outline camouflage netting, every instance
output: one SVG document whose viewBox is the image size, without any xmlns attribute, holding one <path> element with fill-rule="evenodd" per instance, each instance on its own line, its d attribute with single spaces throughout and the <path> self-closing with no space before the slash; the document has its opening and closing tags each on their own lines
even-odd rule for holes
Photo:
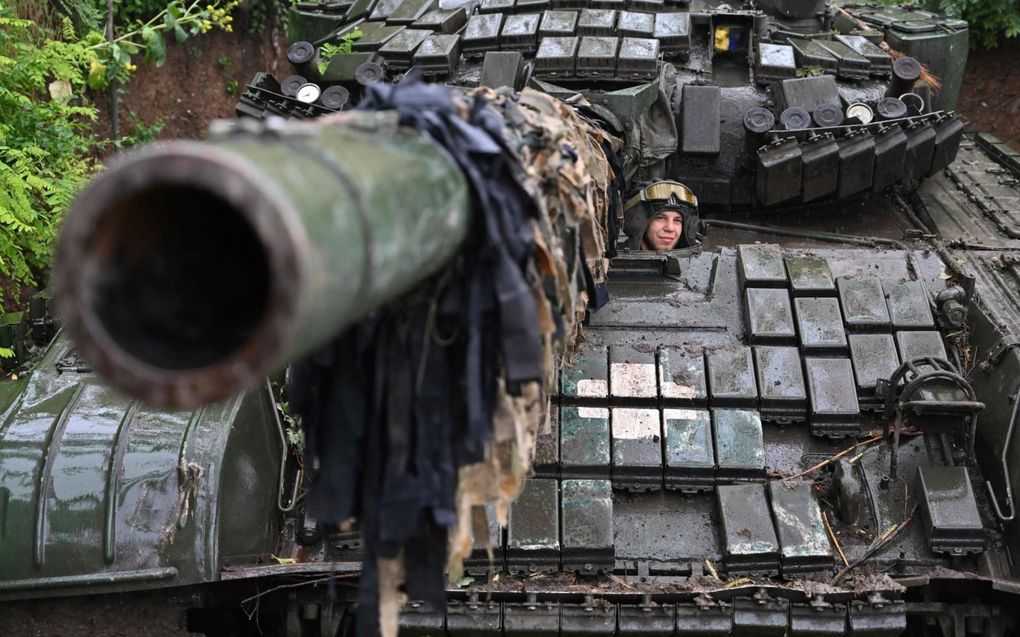
<svg viewBox="0 0 1020 637">
<path fill-rule="evenodd" d="M 506 526 L 509 503 L 517 496 L 523 478 L 530 472 L 538 429 L 547 425 L 548 395 L 556 390 L 558 361 L 574 350 L 589 300 L 582 264 L 586 264 L 595 282 L 603 281 L 607 270 L 606 245 L 610 207 L 609 188 L 612 176 L 603 143 L 619 144 L 617 140 L 583 118 L 570 105 L 542 93 L 526 89 L 516 100 L 509 93 L 483 88 L 472 93 L 502 112 L 507 125 L 505 133 L 508 146 L 517 149 L 524 172 L 521 183 L 537 204 L 538 218 L 534 223 L 534 266 L 539 276 L 533 279 L 531 289 L 538 311 L 545 375 L 542 383 L 526 383 L 520 396 L 510 396 L 501 382 L 497 409 L 493 416 L 494 439 L 488 445 L 485 462 L 466 466 L 460 469 L 457 496 L 458 525 L 451 537 L 449 575 L 452 582 L 461 579 L 463 560 L 470 554 L 473 537 L 488 537 L 488 521 L 484 512 L 485 503 L 494 503 L 498 524 Z M 580 241 L 569 241 L 553 229 L 567 227 Z M 482 507 L 479 515 L 472 515 L 471 507 Z M 570 244 L 576 251 L 568 254 Z"/>
<path fill-rule="evenodd" d="M 472 185 L 475 220 L 456 262 L 410 295 L 372 315 L 295 372 L 295 405 L 302 414 L 309 444 L 307 466 L 320 466 L 307 498 L 310 515 L 332 525 L 354 516 L 363 532 L 364 552 L 358 625 L 360 635 L 395 635 L 400 603 L 406 597 L 437 607 L 445 602 L 445 574 L 458 581 L 475 538 L 488 537 L 489 511 L 505 526 L 509 507 L 531 469 L 538 432 L 544 427 L 561 360 L 575 349 L 584 315 L 606 301 L 604 281 L 619 208 L 617 154 L 622 144 L 584 114 L 593 112 L 581 99 L 572 105 L 529 89 L 520 94 L 481 88 L 465 95 L 436 84 L 374 85 L 359 109 L 397 111 L 402 125 L 411 126 L 446 149 Z"/>
</svg>

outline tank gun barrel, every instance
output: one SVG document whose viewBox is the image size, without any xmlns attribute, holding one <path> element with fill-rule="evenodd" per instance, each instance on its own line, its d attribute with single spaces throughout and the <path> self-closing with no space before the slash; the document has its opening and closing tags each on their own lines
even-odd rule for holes
<svg viewBox="0 0 1020 637">
<path fill-rule="evenodd" d="M 53 278 L 63 321 L 83 356 L 114 385 L 155 405 L 188 407 L 228 397 L 282 364 L 314 349 L 382 304 L 405 293 L 449 261 L 469 232 L 469 194 L 463 175 L 443 151 L 412 130 L 397 127 L 395 117 L 359 114 L 360 126 L 338 125 L 325 122 L 280 124 L 224 135 L 205 143 L 180 141 L 152 147 L 127 157 L 95 180 L 76 200 L 62 229 Z"/>
</svg>

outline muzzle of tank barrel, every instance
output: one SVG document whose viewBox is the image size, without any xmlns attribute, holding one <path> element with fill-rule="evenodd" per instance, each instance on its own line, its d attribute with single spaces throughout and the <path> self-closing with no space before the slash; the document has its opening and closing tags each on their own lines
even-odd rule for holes
<svg viewBox="0 0 1020 637">
<path fill-rule="evenodd" d="M 293 135 L 277 124 L 277 130 L 235 135 L 211 144 L 176 142 L 138 152 L 103 173 L 77 198 L 62 228 L 53 275 L 59 313 L 80 352 L 112 385 L 146 401 L 167 407 L 190 407 L 228 397 L 261 379 L 265 374 L 318 347 L 379 306 L 409 290 L 451 260 L 467 232 L 469 207 L 465 180 L 447 156 L 416 133 L 390 128 L 383 134 L 325 126 L 295 126 Z"/>
</svg>

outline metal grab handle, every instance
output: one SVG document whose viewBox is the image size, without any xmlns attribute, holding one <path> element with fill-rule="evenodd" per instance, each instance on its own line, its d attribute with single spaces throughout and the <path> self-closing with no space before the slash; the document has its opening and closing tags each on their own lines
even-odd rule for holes
<svg viewBox="0 0 1020 637">
<path fill-rule="evenodd" d="M 288 504 L 284 505 L 284 492 L 286 481 L 287 460 L 289 455 L 289 447 L 284 426 L 280 417 L 271 381 L 267 377 L 265 383 L 281 442 L 281 462 L 278 491 L 278 508 L 281 512 L 286 513 L 293 511 L 298 501 L 299 491 L 303 481 L 302 476 L 303 471 L 300 467 L 295 478 L 293 490 Z"/>
<path fill-rule="evenodd" d="M 1008 516 L 1004 515 L 1000 506 L 998 497 L 993 486 L 990 481 L 986 481 L 986 488 L 996 514 L 1000 520 L 1006 522 L 1014 520 L 1016 516 L 1016 510 L 1014 505 L 1010 481 L 1010 474 L 1007 459 L 1020 404 L 1020 387 L 1014 397 L 1013 408 L 1006 435 L 1006 439 L 1000 459 L 1004 478 L 1006 500 L 1010 512 Z"/>
</svg>

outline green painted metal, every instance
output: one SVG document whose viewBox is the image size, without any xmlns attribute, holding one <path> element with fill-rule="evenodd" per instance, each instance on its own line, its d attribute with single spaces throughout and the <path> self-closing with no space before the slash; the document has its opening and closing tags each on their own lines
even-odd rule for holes
<svg viewBox="0 0 1020 637">
<path fill-rule="evenodd" d="M 411 129 L 397 127 L 396 114 L 362 114 L 348 126 L 271 124 L 259 131 L 229 134 L 206 143 L 175 142 L 137 154 L 104 173 L 78 199 L 64 226 L 55 273 L 66 328 L 87 360 L 115 386 L 154 404 L 182 408 L 224 399 L 325 342 L 379 306 L 407 292 L 450 261 L 471 227 L 466 179 L 445 152 Z M 154 215 L 163 220 L 159 235 L 147 249 L 173 258 L 183 250 L 198 250 L 190 241 L 177 238 L 193 224 L 210 228 L 209 215 L 228 225 L 220 241 L 247 246 L 253 290 L 265 296 L 264 303 L 238 312 L 238 307 L 255 297 L 205 284 L 182 307 L 223 307 L 214 320 L 225 322 L 208 330 L 240 335 L 235 344 L 198 343 L 182 360 L 180 348 L 167 351 L 146 332 L 129 326 L 166 320 L 142 315 L 133 305 L 115 313 L 105 309 L 138 293 L 124 271 L 158 267 L 158 257 L 130 255 L 137 236 L 130 228 L 149 224 Z M 159 201 L 169 196 L 191 203 L 204 216 L 183 219 Z M 205 266 L 187 274 L 189 280 L 209 276 Z M 179 324 L 191 324 L 192 310 L 181 309 Z M 222 259 L 218 247 L 211 247 L 207 259 Z M 228 304 L 221 300 L 227 291 L 235 301 Z M 217 347 L 223 355 L 209 355 Z"/>
<path fill-rule="evenodd" d="M 4 389 L 22 389 L 0 418 L 0 599 L 52 594 L 54 587 L 64 594 L 171 586 L 216 581 L 224 564 L 268 555 L 274 549 L 279 529 L 277 505 L 282 439 L 274 418 L 275 406 L 266 386 L 194 411 L 166 411 L 147 407 L 112 390 L 91 373 L 59 372 L 56 364 L 74 352 L 68 340 L 61 336 L 56 340 L 31 374 L 19 381 L 4 384 Z"/>
</svg>

